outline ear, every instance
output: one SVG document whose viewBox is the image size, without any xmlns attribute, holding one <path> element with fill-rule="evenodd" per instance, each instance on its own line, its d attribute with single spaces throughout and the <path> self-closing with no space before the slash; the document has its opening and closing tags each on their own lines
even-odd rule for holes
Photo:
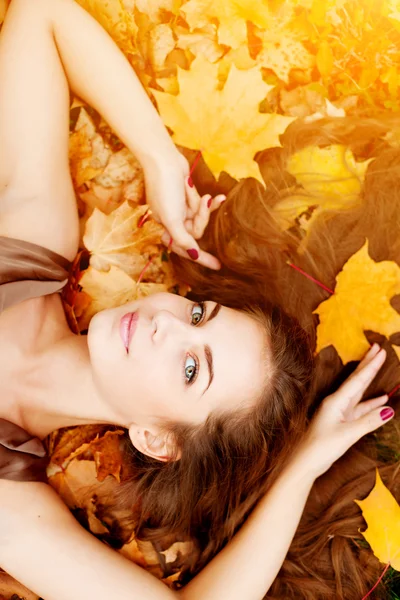
<svg viewBox="0 0 400 600">
<path fill-rule="evenodd" d="M 164 462 L 171 460 L 179 460 L 181 456 L 180 449 L 177 448 L 174 436 L 170 433 L 153 429 L 151 430 L 148 428 L 133 424 L 129 429 L 129 435 L 132 443 L 137 450 L 146 455 L 157 460 Z"/>
</svg>

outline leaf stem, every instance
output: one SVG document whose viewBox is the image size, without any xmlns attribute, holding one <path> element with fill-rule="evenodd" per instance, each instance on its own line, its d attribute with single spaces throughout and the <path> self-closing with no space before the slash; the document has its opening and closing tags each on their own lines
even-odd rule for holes
<svg viewBox="0 0 400 600">
<path fill-rule="evenodd" d="M 377 587 L 383 578 L 390 566 L 390 563 L 388 563 L 385 568 L 383 572 L 378 580 L 371 590 L 362 598 L 362 600 L 366 600 Z"/>
<path fill-rule="evenodd" d="M 315 283 L 330 294 L 333 295 L 335 292 L 326 286 L 321 282 L 310 275 L 303 270 L 299 267 L 289 262 L 287 264 L 294 269 L 299 272 L 307 278 Z"/>
</svg>

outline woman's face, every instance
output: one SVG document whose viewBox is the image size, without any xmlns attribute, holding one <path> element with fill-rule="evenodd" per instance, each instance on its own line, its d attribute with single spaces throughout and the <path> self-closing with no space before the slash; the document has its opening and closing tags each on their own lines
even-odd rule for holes
<svg viewBox="0 0 400 600">
<path fill-rule="evenodd" d="M 122 423 L 146 425 L 161 419 L 199 424 L 213 411 L 232 411 L 252 401 L 261 390 L 266 378 L 265 352 L 266 340 L 262 325 L 251 316 L 219 305 L 212 301 L 198 304 L 176 295 L 161 293 L 112 309 L 100 312 L 91 321 L 88 333 L 88 343 L 94 380 L 97 391 Z"/>
</svg>

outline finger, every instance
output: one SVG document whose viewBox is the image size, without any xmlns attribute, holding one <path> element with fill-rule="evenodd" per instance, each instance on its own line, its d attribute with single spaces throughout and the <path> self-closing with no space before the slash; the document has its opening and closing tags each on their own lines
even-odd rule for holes
<svg viewBox="0 0 400 600">
<path fill-rule="evenodd" d="M 179 247 L 183 251 L 183 255 L 187 258 L 197 261 L 200 254 L 200 248 L 192 235 L 185 228 L 183 221 L 177 220 L 168 221 L 164 220 L 164 223 L 170 236 L 173 240 L 175 248 Z"/>
<path fill-rule="evenodd" d="M 350 420 L 357 420 L 369 413 L 373 410 L 382 406 L 386 403 L 388 399 L 388 395 L 384 395 L 379 397 L 362 402 L 354 409 L 353 414 L 353 418 Z"/>
<path fill-rule="evenodd" d="M 194 234 L 195 239 L 201 239 L 208 224 L 212 212 L 219 208 L 226 199 L 226 195 L 219 195 L 214 198 L 208 194 L 202 197 L 199 211 L 194 220 L 195 223 Z"/>
<path fill-rule="evenodd" d="M 198 212 L 201 200 L 201 198 L 195 186 L 190 184 L 191 180 L 190 176 L 185 179 L 185 187 L 187 202 L 189 207 L 193 212 L 195 214 Z"/>
<path fill-rule="evenodd" d="M 219 270 L 221 267 L 221 263 L 217 258 L 210 254 L 204 251 L 199 248 L 199 255 L 196 263 L 200 264 L 204 266 L 213 270 Z M 180 247 L 173 242 L 171 246 L 171 250 L 178 255 L 184 258 L 188 258 L 187 253 Z M 168 235 L 168 240 L 165 241 L 167 246 L 170 239 Z M 167 238 L 163 237 L 163 241 Z"/>
<path fill-rule="evenodd" d="M 382 349 L 377 350 L 373 346 L 370 351 L 356 370 L 342 385 L 334 395 L 338 395 L 352 404 L 353 406 L 361 400 L 363 394 L 375 377 L 385 361 L 386 357 L 386 352 Z"/>
<path fill-rule="evenodd" d="M 355 432 L 357 436 L 357 440 L 363 436 L 377 429 L 387 422 L 392 419 L 394 415 L 394 410 L 390 407 L 386 406 L 374 410 L 365 415 L 357 421 L 350 425 L 354 425 L 355 429 Z"/>
<path fill-rule="evenodd" d="M 193 235 L 196 239 L 200 239 L 203 235 L 206 228 L 209 222 L 210 214 L 209 205 L 212 201 L 212 196 L 208 194 L 201 198 L 201 200 L 198 212 L 194 219 Z"/>
<path fill-rule="evenodd" d="M 226 195 L 222 194 L 216 196 L 216 197 L 212 199 L 211 204 L 209 201 L 208 206 L 210 212 L 213 212 L 219 208 L 226 200 Z"/>
</svg>

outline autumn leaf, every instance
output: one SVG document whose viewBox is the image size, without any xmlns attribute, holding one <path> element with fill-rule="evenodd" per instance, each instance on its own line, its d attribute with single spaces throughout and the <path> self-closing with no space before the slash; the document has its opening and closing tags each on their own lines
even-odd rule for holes
<svg viewBox="0 0 400 600">
<path fill-rule="evenodd" d="M 161 245 L 161 237 L 164 231 L 163 227 L 152 219 L 148 219 L 142 227 L 138 227 L 141 218 L 147 212 L 148 207 L 144 205 L 133 208 L 126 202 L 109 215 L 104 214 L 96 208 L 86 224 L 86 230 L 83 239 L 85 246 L 91 253 L 90 263 L 92 267 L 98 271 L 108 271 L 111 266 L 118 267 L 134 278 L 139 276 L 145 265 L 147 259 L 143 256 L 143 252 L 158 252 Z"/>
<path fill-rule="evenodd" d="M 153 23 L 159 23 L 162 21 L 160 19 L 163 12 L 169 12 L 173 14 L 177 15 L 183 0 L 135 0 L 135 5 L 139 11 L 148 15 L 150 19 Z"/>
<path fill-rule="evenodd" d="M 400 293 L 400 268 L 396 263 L 389 261 L 373 262 L 368 253 L 368 241 L 363 247 L 349 259 L 337 277 L 335 292 L 329 299 L 321 303 L 313 313 L 319 315 L 319 324 L 317 330 L 317 352 L 331 345 L 335 347 L 343 363 L 360 360 L 368 350 L 370 345 L 363 332 L 370 330 L 388 337 L 400 331 L 400 314 L 395 311 L 389 302 L 395 295 Z"/>
<path fill-rule="evenodd" d="M 354 500 L 361 509 L 368 527 L 362 534 L 370 545 L 375 555 L 382 563 L 389 564 L 398 571 L 400 571 L 400 506 L 390 492 L 383 483 L 378 470 L 376 472 L 376 482 L 374 488 L 365 500 Z"/>
<path fill-rule="evenodd" d="M 260 34 L 263 44 L 262 50 L 258 55 L 256 61 L 261 66 L 273 70 L 279 78 L 287 84 L 289 79 L 289 74 L 292 69 L 300 69 L 306 71 L 312 68 L 315 63 L 315 58 L 309 53 L 301 42 L 289 31 L 285 31 L 283 35 L 271 35 L 270 31 Z"/>
<path fill-rule="evenodd" d="M 345 210 L 353 207 L 361 203 L 360 193 L 365 173 L 371 160 L 356 162 L 350 149 L 340 145 L 332 145 L 325 148 L 309 146 L 292 155 L 288 160 L 286 168 L 288 172 L 296 178 L 298 184 L 302 186 L 299 190 L 278 202 L 274 207 L 273 212 L 283 229 L 287 229 L 293 225 L 296 218 L 307 211 L 309 207 L 316 207 L 311 216 L 303 226 L 307 231 L 315 221 L 323 212 L 335 210 Z"/>
<path fill-rule="evenodd" d="M 333 145 L 323 148 L 309 146 L 291 155 L 287 163 L 286 169 L 308 193 L 320 196 L 330 202 L 337 201 L 344 196 L 348 203 L 356 201 L 360 193 L 362 183 L 370 160 L 356 162 L 352 151 L 344 145 Z"/>
<path fill-rule="evenodd" d="M 264 183 L 254 156 L 258 151 L 280 145 L 279 137 L 294 119 L 276 114 L 262 114 L 257 110 L 260 103 L 272 87 L 265 84 L 258 69 L 240 71 L 232 66 L 223 90 L 218 90 L 218 65 L 214 65 L 199 57 L 192 63 L 190 71 L 178 70 L 178 78 L 180 91 L 178 96 L 153 91 L 164 123 L 174 131 L 173 139 L 176 143 L 187 148 L 202 150 L 204 159 L 216 178 L 223 170 L 236 178 L 253 177 Z"/>
<path fill-rule="evenodd" d="M 156 293 L 169 291 L 165 284 L 157 283 L 142 283 L 138 284 L 124 271 L 112 265 L 108 272 L 102 272 L 90 267 L 85 272 L 80 283 L 84 292 L 92 298 L 92 302 L 83 313 L 79 320 L 80 330 L 86 330 L 92 317 L 99 312 L 106 309 L 120 306 L 137 299 Z"/>
<path fill-rule="evenodd" d="M 196 56 L 201 55 L 209 62 L 214 63 L 221 59 L 224 53 L 224 48 L 218 43 L 217 34 L 217 29 L 215 25 L 211 24 L 193 32 L 189 32 L 183 27 L 174 29 L 177 36 L 177 47 L 186 50 L 190 50 L 193 55 Z"/>
<path fill-rule="evenodd" d="M 266 28 L 271 25 L 269 9 L 266 0 L 260 0 L 255 3 L 254 0 L 226 0 L 219 2 L 212 0 L 189 0 L 182 8 L 183 13 L 191 29 L 191 30 L 203 27 L 210 23 L 213 19 L 217 19 L 219 24 L 218 33 L 219 43 L 235 48 L 247 40 L 247 22 L 251 22 L 261 28 Z"/>
<path fill-rule="evenodd" d="M 4 572 L 0 571 L 0 600 L 40 600 L 38 596 L 34 593 L 30 591 L 24 586 L 11 577 L 12 576 Z"/>
<path fill-rule="evenodd" d="M 136 53 L 136 45 L 135 43 L 137 31 L 137 26 L 134 19 L 133 11 L 128 10 L 129 0 L 76 0 L 82 7 L 92 15 L 113 38 L 123 52 L 128 56 Z"/>
<path fill-rule="evenodd" d="M 0 0 L 0 26 L 4 20 L 8 5 L 7 4 L 7 0 Z"/>
<path fill-rule="evenodd" d="M 102 173 L 110 158 L 112 152 L 106 146 L 102 137 L 97 131 L 93 123 L 86 110 L 82 107 L 80 110 L 78 119 L 75 128 L 69 139 L 69 156 L 71 173 L 75 186 L 79 188 L 83 184 L 93 179 Z"/>
</svg>

